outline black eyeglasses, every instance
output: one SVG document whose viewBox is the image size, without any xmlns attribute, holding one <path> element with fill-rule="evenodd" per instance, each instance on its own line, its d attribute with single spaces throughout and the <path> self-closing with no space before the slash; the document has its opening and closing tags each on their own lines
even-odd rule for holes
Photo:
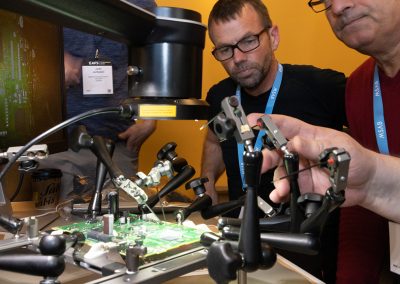
<svg viewBox="0 0 400 284">
<path fill-rule="evenodd" d="M 246 37 L 242 39 L 234 45 L 228 45 L 217 48 L 215 48 L 212 52 L 213 56 L 219 61 L 224 61 L 229 59 L 233 57 L 235 48 L 239 49 L 241 52 L 246 53 L 251 51 L 254 50 L 260 46 L 260 43 L 259 38 L 262 33 L 267 30 L 268 30 L 269 27 L 267 27 L 257 34 L 251 35 Z"/>
<path fill-rule="evenodd" d="M 329 9 L 330 8 L 332 4 L 331 5 L 331 0 L 310 0 L 308 3 L 308 5 L 314 12 L 319 13 Z"/>
</svg>

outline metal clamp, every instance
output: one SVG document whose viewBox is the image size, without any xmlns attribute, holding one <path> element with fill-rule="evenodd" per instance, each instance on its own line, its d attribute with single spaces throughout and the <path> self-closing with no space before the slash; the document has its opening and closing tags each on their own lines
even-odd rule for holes
<svg viewBox="0 0 400 284">
<path fill-rule="evenodd" d="M 329 178 L 332 188 L 335 193 L 339 193 L 345 190 L 347 186 L 347 182 L 348 176 L 349 166 L 351 158 L 349 153 L 342 148 L 327 148 L 319 155 L 319 159 L 321 163 L 321 167 L 326 167 L 329 171 Z"/>
</svg>

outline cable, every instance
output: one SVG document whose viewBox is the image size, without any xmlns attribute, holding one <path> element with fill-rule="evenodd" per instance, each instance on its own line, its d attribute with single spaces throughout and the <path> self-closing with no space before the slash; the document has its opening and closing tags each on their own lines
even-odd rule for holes
<svg viewBox="0 0 400 284">
<path fill-rule="evenodd" d="M 32 170 L 37 168 L 38 164 L 38 162 L 33 160 L 30 160 L 26 161 L 22 161 L 20 164 L 19 170 L 20 172 L 18 183 L 16 189 L 14 193 L 10 199 L 10 202 L 14 201 L 14 200 L 18 195 L 19 194 L 22 187 L 25 174 L 26 173 Z"/>
<path fill-rule="evenodd" d="M 39 227 L 39 231 L 43 231 L 42 230 L 50 225 L 60 218 L 60 216 L 58 213 L 57 216 L 46 224 L 44 225 L 40 228 Z"/>
<path fill-rule="evenodd" d="M 160 203 L 162 215 L 163 215 L 164 221 L 168 221 L 166 219 L 166 217 L 164 209 L 164 205 L 159 194 L 160 192 L 158 186 L 156 187 L 158 199 L 159 200 L 158 202 Z"/>
<path fill-rule="evenodd" d="M 61 217 L 60 212 L 59 214 L 60 206 L 61 206 L 65 204 L 69 203 L 73 201 L 73 199 L 70 199 L 59 203 L 55 208 L 55 210 L 44 213 L 39 215 L 32 216 L 30 217 L 40 218 L 49 215 L 53 214 L 57 214 L 57 216 L 46 224 L 42 226 L 39 230 L 41 231 L 45 228 L 52 224 L 53 223 L 58 219 Z"/>
<path fill-rule="evenodd" d="M 122 105 L 117 107 L 110 107 L 100 108 L 88 111 L 73 117 L 49 129 L 33 139 L 24 146 L 11 158 L 0 173 L 0 181 L 2 180 L 6 173 L 22 154 L 26 151 L 32 146 L 43 140 L 43 139 L 60 130 L 74 123 L 89 117 L 102 114 L 116 113 L 126 115 L 127 110 Z"/>
<path fill-rule="evenodd" d="M 24 172 L 20 172 L 18 183 L 16 190 L 10 199 L 10 202 L 14 201 L 14 200 L 18 195 L 19 194 L 22 187 L 23 182 L 25 174 Z"/>
<path fill-rule="evenodd" d="M 72 202 L 75 199 L 68 199 L 68 200 L 61 202 L 54 208 L 56 209 L 42 214 L 38 215 L 31 216 L 31 217 L 40 218 L 45 216 L 58 213 L 60 209 L 59 207 L 62 205 Z"/>
<path fill-rule="evenodd" d="M 314 167 L 326 165 L 328 163 L 326 162 L 323 162 L 319 163 L 311 165 L 310 166 L 294 172 L 290 174 L 280 177 L 271 181 L 271 183 L 273 183 L 280 180 L 290 177 L 304 171 L 309 170 Z"/>
</svg>

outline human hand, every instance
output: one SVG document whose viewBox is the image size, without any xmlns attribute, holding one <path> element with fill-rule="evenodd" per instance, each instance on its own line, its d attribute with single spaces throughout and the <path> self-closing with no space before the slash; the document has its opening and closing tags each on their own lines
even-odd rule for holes
<svg viewBox="0 0 400 284">
<path fill-rule="evenodd" d="M 125 131 L 118 134 L 119 139 L 124 140 L 126 140 L 126 147 L 127 147 L 129 151 L 135 151 L 139 152 L 141 146 L 146 139 L 155 131 L 156 127 L 156 121 L 154 120 L 144 120 L 140 123 L 136 123 L 131 126 Z"/>
<path fill-rule="evenodd" d="M 289 141 L 287 145 L 289 151 L 293 151 L 298 153 L 300 157 L 300 170 L 311 165 L 318 163 L 318 155 L 325 149 L 333 147 L 343 148 L 350 154 L 351 158 L 346 193 L 346 200 L 345 205 L 349 206 L 363 203 L 366 196 L 365 188 L 370 181 L 369 179 L 374 175 L 376 164 L 374 160 L 375 153 L 364 148 L 346 133 L 326 128 L 314 126 L 290 117 L 279 115 L 271 115 L 271 118 L 283 134 Z M 262 173 L 277 166 L 274 175 L 274 184 L 276 189 L 269 194 L 272 201 L 278 203 L 287 200 L 290 189 L 288 179 L 277 180 L 281 177 L 285 176 L 286 172 L 282 166 L 282 154 L 275 150 L 271 151 L 263 149 L 263 158 Z M 318 167 L 314 167 L 309 170 L 300 173 L 298 181 L 302 193 L 313 192 L 324 194 L 330 185 L 326 170 Z M 250 114 L 248 118 L 250 125 L 255 125 L 258 118 L 265 114 Z"/>
<path fill-rule="evenodd" d="M 68 87 L 79 85 L 81 81 L 81 72 L 83 59 L 78 57 L 76 57 L 67 52 L 64 52 L 64 63 L 65 81 L 65 85 Z"/>
</svg>

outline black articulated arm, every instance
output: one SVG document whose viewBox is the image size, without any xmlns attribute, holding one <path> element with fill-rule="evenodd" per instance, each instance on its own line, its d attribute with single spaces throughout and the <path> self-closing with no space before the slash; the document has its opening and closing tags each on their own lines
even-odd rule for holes
<svg viewBox="0 0 400 284">
<path fill-rule="evenodd" d="M 96 156 L 104 165 L 109 173 L 112 180 L 115 186 L 125 191 L 128 195 L 132 197 L 136 200 L 138 204 L 144 204 L 148 200 L 148 196 L 143 190 L 143 189 L 133 182 L 125 177 L 122 172 L 119 168 L 113 161 L 108 148 L 107 144 L 106 139 L 100 136 L 95 136 L 91 137 L 87 132 L 85 126 L 80 126 L 76 131 L 72 140 L 73 142 L 70 146 L 73 151 L 78 151 L 82 148 L 87 148 L 91 150 Z"/>
<path fill-rule="evenodd" d="M 245 200 L 246 196 L 244 195 L 239 198 L 240 199 L 225 202 L 214 205 L 202 210 L 201 213 L 202 218 L 206 220 L 229 212 L 244 205 Z"/>
<path fill-rule="evenodd" d="M 290 215 L 285 215 L 277 215 L 273 217 L 265 218 L 260 218 L 259 220 L 260 232 L 290 232 Z M 236 218 L 222 217 L 218 219 L 218 223 L 217 226 L 221 231 L 224 227 L 229 226 L 240 228 L 243 220 Z"/>
<path fill-rule="evenodd" d="M 303 196 L 299 201 L 299 203 L 303 201 L 307 218 L 301 225 L 300 230 L 301 233 L 308 232 L 321 232 L 330 212 L 331 212 L 339 206 L 345 201 L 345 189 L 347 185 L 347 180 L 350 161 L 351 159 L 349 153 L 342 149 L 334 148 L 330 148 L 325 150 L 319 155 L 319 160 L 322 168 L 327 168 L 329 175 L 329 179 L 331 183 L 331 187 L 327 189 L 325 196 L 321 196 L 311 193 Z M 307 211 L 309 205 L 314 208 L 315 201 L 313 202 L 317 197 L 322 199 L 321 206 L 317 209 Z M 311 202 L 307 202 L 307 200 L 312 200 Z"/>
<path fill-rule="evenodd" d="M 236 279 L 236 273 L 238 269 L 248 272 L 254 271 L 258 269 L 268 269 L 276 262 L 276 255 L 269 245 L 261 243 L 258 216 L 258 204 L 257 191 L 260 184 L 260 180 L 262 160 L 262 152 L 254 150 L 253 144 L 254 133 L 248 123 L 246 115 L 241 106 L 237 97 L 227 97 L 221 103 L 222 112 L 213 119 L 214 123 L 214 130 L 219 139 L 228 139 L 234 136 L 237 142 L 243 145 L 245 150 L 243 158 L 246 196 L 245 194 L 243 220 L 239 234 L 239 239 L 237 243 L 223 240 L 214 241 L 211 245 L 207 257 L 207 263 L 210 275 L 213 279 L 219 283 L 226 283 L 230 280 Z"/>
<path fill-rule="evenodd" d="M 18 234 L 21 229 L 22 229 L 23 225 L 23 220 L 21 220 L 12 216 L 9 216 L 0 214 L 0 226 L 7 230 L 9 232 L 13 234 Z"/>
<path fill-rule="evenodd" d="M 43 283 L 47 283 L 52 284 L 59 283 L 56 278 L 63 273 L 65 266 L 65 262 L 63 254 L 66 248 L 66 243 L 65 239 L 59 236 L 46 235 L 40 239 L 39 246 L 40 254 L 12 254 L 0 256 L 0 268 L 5 270 L 44 277 Z"/>
<path fill-rule="evenodd" d="M 206 191 L 204 184 L 209 181 L 208 178 L 197 178 L 187 182 L 185 186 L 186 190 L 192 189 L 197 197 L 188 207 L 179 210 L 174 213 L 176 222 L 180 224 L 186 219 L 194 212 L 203 210 L 210 207 L 212 204 L 212 200 L 210 196 L 205 193 Z"/>
<path fill-rule="evenodd" d="M 290 214 L 284 212 L 280 215 L 269 214 L 269 218 L 258 219 L 257 204 L 257 191 L 260 184 L 260 171 L 262 163 L 262 152 L 254 150 L 252 143 L 254 136 L 251 128 L 248 124 L 246 117 L 236 97 L 224 98 L 221 104 L 222 112 L 213 119 L 215 132 L 220 140 L 230 139 L 233 135 L 238 143 L 243 143 L 245 150 L 243 158 L 246 188 L 246 197 L 244 205 L 244 215 L 242 220 L 236 220 L 227 218 L 219 220 L 218 227 L 223 233 L 223 237 L 215 238 L 208 237 L 204 245 L 210 246 L 207 260 L 210 276 L 219 283 L 225 283 L 236 278 L 236 270 L 250 271 L 271 267 L 277 258 L 271 247 L 282 249 L 298 253 L 313 255 L 318 254 L 320 247 L 319 237 L 330 212 L 344 202 L 344 191 L 346 187 L 350 156 L 344 149 L 329 148 L 321 153 L 318 165 L 328 170 L 331 187 L 327 189 L 325 196 L 313 193 L 301 194 L 298 182 L 300 156 L 296 153 L 290 152 L 287 147 L 287 141 L 268 115 L 265 115 L 258 119 L 257 124 L 259 129 L 265 131 L 263 138 L 263 147 L 268 149 L 281 151 L 283 155 L 283 160 L 290 186 Z"/>
<path fill-rule="evenodd" d="M 177 144 L 173 142 L 169 142 L 161 148 L 157 154 L 157 159 L 160 161 L 169 161 L 172 165 L 173 169 L 176 173 L 165 185 L 157 194 L 150 197 L 146 203 L 149 208 L 154 207 L 160 199 L 178 188 L 195 175 L 195 169 L 191 166 L 190 166 L 184 158 L 178 156 L 175 150 Z M 145 206 L 140 206 L 140 209 L 144 212 L 149 212 Z"/>
<path fill-rule="evenodd" d="M 268 115 L 264 115 L 256 121 L 258 127 L 266 132 L 264 140 L 265 147 L 271 150 L 276 149 L 282 151 L 284 155 L 284 164 L 290 184 L 291 193 L 290 214 L 290 232 L 295 233 L 308 233 L 313 235 L 319 237 L 330 212 L 344 202 L 344 191 L 347 185 L 347 178 L 350 159 L 350 155 L 343 149 L 332 148 L 326 149 L 319 155 L 319 163 L 320 167 L 327 168 L 329 173 L 329 179 L 331 186 L 326 192 L 324 196 L 314 193 L 309 193 L 301 195 L 297 180 L 299 172 L 299 158 L 297 154 L 289 151 L 286 146 L 287 141 Z"/>
</svg>

